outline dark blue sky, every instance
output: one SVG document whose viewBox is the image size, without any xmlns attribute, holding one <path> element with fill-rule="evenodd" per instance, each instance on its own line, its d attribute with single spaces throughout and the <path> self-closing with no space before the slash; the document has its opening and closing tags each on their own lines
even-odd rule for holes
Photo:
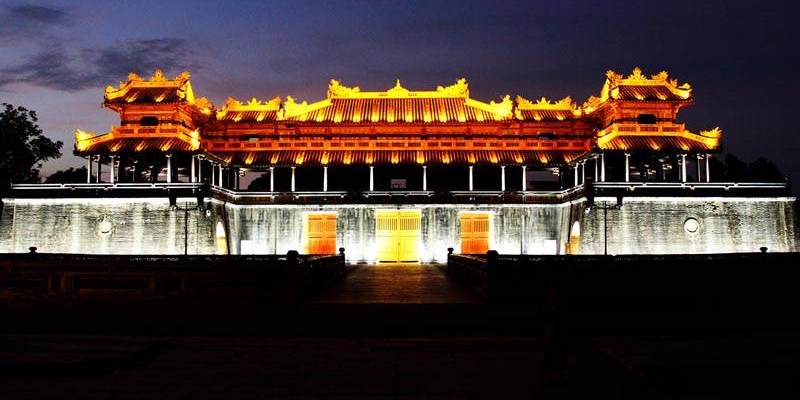
<svg viewBox="0 0 800 400">
<path fill-rule="evenodd" d="M 734 1 L 519 1 L 314 1 L 49 1 L 33 2 L 0 0 L 0 101 L 35 109 L 47 135 L 65 142 L 65 157 L 46 166 L 46 171 L 84 164 L 71 155 L 74 128 L 105 132 L 118 120 L 113 112 L 100 108 L 104 86 L 124 80 L 130 69 L 148 77 L 157 66 L 171 75 L 190 69 L 195 92 L 221 105 L 227 97 L 268 99 L 278 95 L 313 101 L 323 97 L 331 77 L 367 90 L 384 90 L 398 78 L 411 89 L 426 89 L 467 77 L 473 97 L 486 101 L 497 100 L 504 94 L 558 98 L 570 94 L 578 103 L 599 92 L 608 69 L 628 74 L 635 65 L 652 74 L 666 69 L 672 76 L 694 87 L 695 104 L 680 115 L 693 132 L 718 126 L 724 130 L 724 149 L 748 159 L 763 155 L 775 161 L 785 174 L 800 180 L 800 161 L 796 128 L 800 105 L 798 5 L 791 1 L 738 2 Z"/>
</svg>

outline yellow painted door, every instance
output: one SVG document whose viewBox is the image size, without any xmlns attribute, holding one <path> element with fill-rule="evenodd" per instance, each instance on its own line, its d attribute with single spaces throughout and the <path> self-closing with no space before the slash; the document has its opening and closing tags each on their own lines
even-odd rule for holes
<svg viewBox="0 0 800 400">
<path fill-rule="evenodd" d="M 336 254 L 336 223 L 337 217 L 335 213 L 314 213 L 306 215 L 305 227 L 306 237 L 306 254 Z"/>
<path fill-rule="evenodd" d="M 417 262 L 419 258 L 419 247 L 421 220 L 421 210 L 377 210 L 376 215 L 376 235 L 377 257 L 379 262 Z"/>
<path fill-rule="evenodd" d="M 388 211 L 379 209 L 376 213 L 376 235 L 377 257 L 378 261 L 397 261 L 397 251 L 398 253 L 397 240 L 398 224 L 397 211 L 393 210 Z"/>
<path fill-rule="evenodd" d="M 489 249 L 489 230 L 490 226 L 489 213 L 462 213 L 460 216 L 461 238 L 461 254 L 485 254 Z"/>
</svg>

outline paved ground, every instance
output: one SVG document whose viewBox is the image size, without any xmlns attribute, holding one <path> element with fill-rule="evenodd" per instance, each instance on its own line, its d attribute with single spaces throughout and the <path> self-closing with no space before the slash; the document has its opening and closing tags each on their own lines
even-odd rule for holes
<svg viewBox="0 0 800 400">
<path fill-rule="evenodd" d="M 345 279 L 338 282 L 319 296 L 309 301 L 309 303 L 358 304 L 386 303 L 393 304 L 471 304 L 479 303 L 480 299 L 458 283 L 448 279 L 443 270 L 444 266 L 429 264 L 377 264 L 355 266 Z"/>
<path fill-rule="evenodd" d="M 621 399 L 794 398 L 800 387 L 800 345 L 795 332 L 782 332 L 756 326 L 745 334 L 696 336 L 571 336 L 563 375 L 546 366 L 546 348 L 541 313 L 524 307 L 485 305 L 459 286 L 447 280 L 439 267 L 426 265 L 357 266 L 347 278 L 305 304 L 279 305 L 247 300 L 204 299 L 131 301 L 52 299 L 36 303 L 4 303 L 0 309 L 0 399 L 206 399 L 519 399 Z M 563 376 L 564 380 L 552 384 L 552 376 Z"/>
<path fill-rule="evenodd" d="M 533 398 L 552 394 L 572 398 L 592 398 L 595 392 L 617 398 L 634 398 L 637 390 L 634 377 L 618 364 L 596 352 L 575 351 L 570 358 L 572 377 L 568 385 L 544 386 L 543 347 L 540 338 L 502 338 L 438 339 L 424 338 L 364 339 L 168 338 L 67 336 L 13 336 L 4 338 L 0 399 L 60 398 L 65 399 L 263 399 L 277 398 L 318 399 L 372 399 L 416 398 L 437 399 L 496 398 Z"/>
<path fill-rule="evenodd" d="M 626 338 L 572 338 L 565 377 L 560 384 L 545 384 L 544 345 L 540 338 L 499 337 L 481 338 L 236 338 L 22 335 L 0 335 L 0 399 L 390 399 L 636 399 L 795 398 L 800 385 L 798 381 L 800 347 L 793 338 L 773 335 L 759 336 Z"/>
</svg>

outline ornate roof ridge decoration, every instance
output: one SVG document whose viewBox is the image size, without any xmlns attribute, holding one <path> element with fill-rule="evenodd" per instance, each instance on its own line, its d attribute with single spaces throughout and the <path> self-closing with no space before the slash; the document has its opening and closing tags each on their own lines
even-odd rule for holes
<svg viewBox="0 0 800 400">
<path fill-rule="evenodd" d="M 584 113 L 589 114 L 596 110 L 604 101 L 601 97 L 594 96 L 590 96 L 587 100 L 581 107 Z"/>
<path fill-rule="evenodd" d="M 327 98 L 338 97 L 352 97 L 356 94 L 361 92 L 359 87 L 348 87 L 341 85 L 340 81 L 335 79 L 331 79 L 329 84 Z"/>
<path fill-rule="evenodd" d="M 399 79 L 397 79 L 396 82 L 395 86 L 387 90 L 386 93 L 390 97 L 408 97 L 410 93 L 410 91 L 406 88 L 402 87 Z"/>
<path fill-rule="evenodd" d="M 214 104 L 205 97 L 194 98 L 194 101 L 189 102 L 199 109 L 205 114 L 210 115 L 214 108 Z"/>
<path fill-rule="evenodd" d="M 76 132 L 74 133 L 75 139 L 75 146 L 77 150 L 81 151 L 85 149 L 88 145 L 90 140 L 98 136 L 96 132 L 92 131 L 84 131 L 80 129 L 76 129 Z"/>
<path fill-rule="evenodd" d="M 445 87 L 441 86 L 437 86 L 436 92 L 445 94 L 450 97 L 462 97 L 469 98 L 469 91 L 468 84 L 466 78 L 460 78 L 454 84 Z"/>
<path fill-rule="evenodd" d="M 384 91 L 361 91 L 360 87 L 349 87 L 342 85 L 340 81 L 335 79 L 331 79 L 328 89 L 327 98 L 375 99 L 380 98 L 469 98 L 469 93 L 468 84 L 466 78 L 460 78 L 454 84 L 447 86 L 437 86 L 436 90 L 422 91 L 410 90 L 402 86 L 399 79 L 396 80 L 395 86 Z"/>
<path fill-rule="evenodd" d="M 516 98 L 518 108 L 524 110 L 566 110 L 573 111 L 577 109 L 577 107 L 569 95 L 559 100 L 550 101 L 546 97 L 542 97 L 534 103 L 534 102 L 525 98 L 518 94 Z"/>
<path fill-rule="evenodd" d="M 222 118 L 229 112 L 235 112 L 256 111 L 260 112 L 277 111 L 281 108 L 281 99 L 279 95 L 269 100 L 265 100 L 263 103 L 255 97 L 251 98 L 248 102 L 244 103 L 229 96 L 222 108 L 216 112 L 217 118 Z"/>
<path fill-rule="evenodd" d="M 133 71 L 129 73 L 127 82 L 120 82 L 118 87 L 108 85 L 105 90 L 105 100 L 109 101 L 125 97 L 131 90 L 141 88 L 174 88 L 178 97 L 192 104 L 196 101 L 190 82 L 190 72 L 184 71 L 172 79 L 167 78 L 161 69 L 156 69 L 150 78 L 144 79 Z M 135 100 L 135 95 L 127 101 Z M 210 113 L 210 109 L 205 113 Z M 160 100 L 156 99 L 157 103 Z"/>
<path fill-rule="evenodd" d="M 607 80 L 601 93 L 601 98 L 604 100 L 609 97 L 616 98 L 614 90 L 620 86 L 624 86 L 628 85 L 635 86 L 662 86 L 666 87 L 676 95 L 684 99 L 688 99 L 691 95 L 691 86 L 689 83 L 679 84 L 677 79 L 669 79 L 668 71 L 662 71 L 649 77 L 643 74 L 641 68 L 635 67 L 630 75 L 626 77 L 611 70 L 606 71 Z"/>
<path fill-rule="evenodd" d="M 717 127 L 713 128 L 714 129 L 699 132 L 699 135 L 710 138 L 717 138 L 717 139 L 721 138 L 723 133 L 721 128 Z"/>
<path fill-rule="evenodd" d="M 512 118 L 513 114 L 513 104 L 510 95 L 505 95 L 500 102 L 491 101 L 487 103 L 472 99 L 468 97 L 464 100 L 466 105 L 484 110 L 496 114 L 501 119 L 505 119 Z"/>
<path fill-rule="evenodd" d="M 569 112 L 576 116 L 580 116 L 583 112 L 574 102 L 569 95 L 559 100 L 552 101 L 552 102 L 545 97 L 541 97 L 538 101 L 534 102 L 525 98 L 518 94 L 516 98 L 517 107 L 515 111 L 515 116 L 519 119 L 523 119 L 521 111 L 542 111 L 546 110 L 551 111 L 560 111 Z"/>
<path fill-rule="evenodd" d="M 326 99 L 309 104 L 306 100 L 299 103 L 291 96 L 286 96 L 286 99 L 283 103 L 281 108 L 278 112 L 278 120 L 282 120 L 290 118 L 316 110 L 331 105 L 330 96 Z M 332 83 L 336 81 L 333 79 Z M 358 89 L 356 86 L 356 92 Z"/>
</svg>

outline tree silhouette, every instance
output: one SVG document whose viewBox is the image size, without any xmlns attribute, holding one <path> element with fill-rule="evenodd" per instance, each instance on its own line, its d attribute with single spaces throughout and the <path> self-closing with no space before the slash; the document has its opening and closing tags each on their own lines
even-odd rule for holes
<svg viewBox="0 0 800 400">
<path fill-rule="evenodd" d="M 249 185 L 247 189 L 249 191 L 269 191 L 269 182 L 270 184 L 269 176 L 266 172 L 252 181 Z"/>
<path fill-rule="evenodd" d="M 8 193 L 11 183 L 36 183 L 40 182 L 39 171 L 42 162 L 60 157 L 63 144 L 60 140 L 55 142 L 43 135 L 42 131 L 37 124 L 38 119 L 35 112 L 22 107 L 15 107 L 10 104 L 2 103 L 2 112 L 0 112 L 0 194 Z"/>
<path fill-rule="evenodd" d="M 51 175 L 46 178 L 45 183 L 85 183 L 86 181 L 87 170 L 86 167 L 82 167 L 76 168 L 71 167 L 65 170 L 60 170 L 51 174 Z"/>
<path fill-rule="evenodd" d="M 759 157 L 749 163 L 744 161 L 732 154 L 726 154 L 724 163 L 720 162 L 716 162 L 712 167 L 712 171 L 720 171 L 716 173 L 721 177 L 717 180 L 732 182 L 782 182 L 786 180 L 774 163 L 764 157 Z"/>
</svg>

